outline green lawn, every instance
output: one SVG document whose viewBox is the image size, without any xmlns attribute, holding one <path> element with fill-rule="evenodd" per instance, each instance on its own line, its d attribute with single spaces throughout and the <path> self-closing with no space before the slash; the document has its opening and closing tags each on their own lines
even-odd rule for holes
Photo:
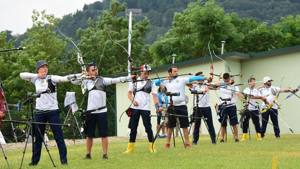
<svg viewBox="0 0 300 169">
<path fill-rule="evenodd" d="M 146 140 L 138 140 L 136 144 L 136 148 L 133 154 L 126 155 L 122 154 L 127 145 L 127 139 L 118 139 L 110 142 L 109 159 L 105 161 L 101 159 L 101 150 L 98 141 L 93 148 L 92 160 L 84 160 L 85 152 L 85 145 L 69 145 L 68 150 L 69 166 L 61 166 L 58 159 L 58 153 L 57 149 L 52 147 L 50 150 L 58 168 L 79 169 L 87 168 L 88 169 L 97 169 L 101 168 L 108 169 L 123 169 L 127 168 L 146 169 L 144 168 L 155 169 L 160 168 L 165 169 L 169 168 L 174 169 L 272 169 L 272 159 L 277 168 L 283 169 L 300 169 L 300 135 L 284 135 L 279 139 L 275 139 L 272 135 L 268 135 L 263 141 L 257 141 L 253 139 L 251 141 L 236 143 L 230 137 L 227 143 L 214 145 L 210 144 L 208 137 L 201 137 L 198 145 L 186 150 L 183 148 L 181 140 L 177 138 L 177 146 L 168 150 L 163 148 L 165 140 L 160 138 L 157 142 L 158 153 L 152 154 L 148 153 Z M 48 156 L 43 149 L 42 159 L 37 167 L 29 167 L 31 153 L 29 149 L 26 154 L 24 169 L 25 168 L 46 169 L 53 168 Z M 22 149 L 6 149 L 7 155 L 12 168 L 18 168 L 22 154 Z M 0 168 L 6 168 L 5 162 L 0 152 L 1 159 L 0 162 Z"/>
</svg>

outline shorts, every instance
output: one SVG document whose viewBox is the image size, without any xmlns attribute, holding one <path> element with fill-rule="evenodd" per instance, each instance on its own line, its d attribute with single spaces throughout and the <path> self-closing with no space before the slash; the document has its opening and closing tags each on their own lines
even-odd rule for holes
<svg viewBox="0 0 300 169">
<path fill-rule="evenodd" d="M 107 112 L 103 113 L 91 113 L 87 114 L 86 121 L 86 133 L 87 137 L 92 138 L 96 137 L 95 136 L 96 128 L 97 126 L 98 130 L 99 137 L 107 137 L 108 135 L 108 127 Z"/>
<path fill-rule="evenodd" d="M 176 126 L 177 121 L 176 119 L 178 118 L 180 126 L 180 128 L 187 128 L 189 126 L 189 122 L 188 115 L 187 106 L 183 105 L 184 106 L 174 106 L 174 112 L 169 106 L 168 111 L 168 121 L 167 126 L 170 128 L 175 128 Z M 177 115 L 179 116 L 176 116 Z"/>
</svg>

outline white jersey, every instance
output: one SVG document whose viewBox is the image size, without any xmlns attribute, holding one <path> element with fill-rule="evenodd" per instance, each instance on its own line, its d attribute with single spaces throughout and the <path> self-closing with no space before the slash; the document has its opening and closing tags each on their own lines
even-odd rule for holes
<svg viewBox="0 0 300 169">
<path fill-rule="evenodd" d="M 151 93 L 155 93 L 154 92 L 155 85 L 151 82 L 151 92 L 149 93 L 142 91 L 140 91 L 147 83 L 146 79 L 145 81 L 130 82 L 128 91 L 134 92 L 137 91 L 135 94 L 134 99 L 138 104 L 138 106 L 131 105 L 131 108 L 135 109 L 144 110 L 150 111 L 151 110 L 150 106 L 151 100 Z M 136 79 L 139 80 L 141 80 L 141 78 Z"/>
<path fill-rule="evenodd" d="M 46 111 L 51 110 L 56 110 L 60 108 L 58 108 L 57 93 L 55 88 L 55 91 L 54 92 L 49 90 L 49 86 L 48 81 L 50 78 L 52 83 L 56 89 L 56 83 L 63 82 L 67 82 L 69 81 L 67 77 L 68 76 L 63 76 L 51 75 L 47 75 L 45 79 L 38 78 L 37 74 L 30 73 L 24 72 L 25 73 L 20 73 L 20 77 L 25 80 L 29 81 L 33 83 L 35 87 L 36 94 L 41 96 L 36 98 L 36 107 L 34 107 L 38 110 Z"/>
<path fill-rule="evenodd" d="M 175 106 L 179 106 L 186 105 L 187 103 L 187 101 L 185 93 L 185 87 L 189 82 L 190 77 L 177 77 L 177 78 L 170 80 L 166 80 L 162 81 L 162 85 L 166 86 L 168 92 L 175 93 L 179 93 L 179 96 L 172 96 L 173 101 L 173 105 Z"/>
<path fill-rule="evenodd" d="M 207 90 L 206 92 L 207 86 L 208 85 L 204 85 L 194 84 L 192 90 L 194 90 L 198 92 L 203 92 L 203 94 L 196 95 L 197 98 L 198 96 L 199 101 L 198 103 L 198 107 L 210 107 L 209 100 L 209 95 Z M 197 103 L 197 99 L 194 100 L 194 105 L 196 105 Z"/>
<path fill-rule="evenodd" d="M 274 103 L 272 108 L 274 109 L 278 109 L 278 104 L 275 100 L 275 104 L 274 102 L 275 98 L 278 93 L 279 91 L 280 93 L 280 89 L 281 88 L 272 86 L 270 87 L 264 87 L 259 89 L 259 91 L 261 95 L 262 96 L 266 97 L 268 103 Z M 263 101 L 262 106 L 262 108 L 266 108 L 266 105 Z"/>
<path fill-rule="evenodd" d="M 254 97 L 261 96 L 259 91 L 255 88 L 250 88 L 248 87 L 244 89 L 243 92 L 245 94 L 250 95 L 246 97 L 256 96 Z M 255 110 L 259 110 L 259 102 L 258 104 L 257 99 L 249 99 L 249 103 L 247 109 L 251 111 Z"/>
<path fill-rule="evenodd" d="M 237 97 L 236 95 L 239 91 L 239 87 L 234 85 L 221 85 L 220 88 L 220 101 L 222 105 L 223 103 L 235 105 L 237 101 Z M 226 101 L 223 100 L 228 100 Z"/>
<path fill-rule="evenodd" d="M 90 79 L 86 79 L 88 80 L 83 80 L 82 82 L 84 86 L 87 90 L 88 92 L 87 111 L 91 111 L 92 114 L 98 113 L 102 113 L 107 112 L 106 103 L 107 98 L 106 93 L 106 91 L 95 89 L 96 80 L 99 80 L 97 79 L 94 80 Z M 126 81 L 132 79 L 128 76 L 129 77 L 110 78 L 103 77 L 103 85 L 106 86 L 118 83 L 124 81 Z M 103 108 L 100 110 L 96 110 L 100 108 Z M 78 82 L 74 84 L 80 84 Z"/>
</svg>

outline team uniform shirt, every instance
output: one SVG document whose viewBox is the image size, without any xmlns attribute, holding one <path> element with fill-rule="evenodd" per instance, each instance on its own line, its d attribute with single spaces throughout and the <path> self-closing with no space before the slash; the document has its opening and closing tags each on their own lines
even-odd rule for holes
<svg viewBox="0 0 300 169">
<path fill-rule="evenodd" d="M 278 104 L 275 100 L 275 104 L 274 102 L 275 98 L 278 93 L 279 91 L 280 93 L 280 88 L 278 87 L 273 86 L 269 87 L 264 87 L 259 89 L 260 95 L 266 97 L 268 103 L 274 103 L 272 108 L 274 109 L 278 109 Z M 262 105 L 262 108 L 266 108 L 266 104 L 263 101 Z"/>
<path fill-rule="evenodd" d="M 97 81 L 97 80 L 101 80 L 97 78 L 95 79 L 87 79 L 82 81 L 82 84 L 83 84 L 85 89 L 87 89 L 88 95 L 87 107 L 87 111 L 91 111 L 92 114 L 101 113 L 107 112 L 106 103 L 107 98 L 106 93 L 106 91 L 95 89 L 95 85 Z M 104 86 L 106 86 L 114 84 L 121 82 L 128 81 L 132 78 L 128 76 L 128 77 L 111 78 L 103 77 L 102 80 Z M 74 84 L 81 84 L 81 82 L 77 81 L 78 82 L 71 82 Z M 100 110 L 96 110 L 100 108 L 103 108 Z"/>
<path fill-rule="evenodd" d="M 134 102 L 135 100 L 138 104 L 138 106 L 131 104 L 131 108 L 135 109 L 144 110 L 150 111 L 151 109 L 150 110 L 151 97 L 150 93 L 154 93 L 154 88 L 156 87 L 152 81 L 151 84 L 151 92 L 149 93 L 143 91 L 139 91 L 147 84 L 147 80 L 143 80 L 145 81 L 130 82 L 129 85 L 129 89 L 127 90 L 133 92 L 137 91 L 134 96 Z M 142 80 L 139 76 L 137 79 L 138 80 Z"/>
<path fill-rule="evenodd" d="M 221 85 L 220 88 L 220 98 L 221 98 L 220 100 L 221 104 L 226 103 L 224 104 L 236 105 L 237 100 L 237 96 L 236 95 L 239 91 L 239 87 L 234 85 Z M 229 101 L 224 101 L 221 99 L 226 99 L 226 100 L 228 99 Z"/>
<path fill-rule="evenodd" d="M 192 88 L 192 90 L 194 90 L 198 92 L 205 92 L 202 94 L 196 95 L 196 97 L 199 97 L 198 107 L 202 108 L 205 107 L 210 107 L 209 100 L 209 95 L 207 91 L 206 92 L 207 86 L 208 85 L 200 85 L 194 84 Z M 194 103 L 195 105 L 197 104 L 197 100 L 196 99 Z"/>
<path fill-rule="evenodd" d="M 247 97 L 256 96 L 254 97 L 261 96 L 259 91 L 255 88 L 252 89 L 248 87 L 244 89 L 243 92 L 245 94 L 250 95 Z M 249 103 L 247 107 L 247 109 L 251 111 L 255 110 L 259 110 L 259 103 L 255 100 L 257 99 L 249 99 Z"/>
<path fill-rule="evenodd" d="M 179 96 L 172 96 L 173 104 L 175 106 L 179 106 L 186 105 L 187 103 L 187 101 L 185 93 L 185 88 L 186 84 L 190 83 L 190 77 L 177 77 L 177 78 L 170 80 L 165 80 L 161 82 L 167 89 L 168 92 L 175 93 L 179 93 Z"/>
<path fill-rule="evenodd" d="M 20 77 L 24 80 L 26 80 L 31 82 L 34 84 L 36 93 L 36 94 L 40 96 L 36 98 L 36 107 L 34 107 L 38 110 L 47 111 L 52 110 L 56 110 L 58 109 L 58 105 L 56 87 L 56 83 L 64 82 L 68 82 L 69 81 L 67 77 L 67 76 L 47 75 L 45 78 L 41 79 L 40 77 L 39 79 L 37 74 L 29 73 L 23 72 L 25 73 L 20 73 Z M 55 91 L 50 91 L 48 81 L 50 79 L 51 79 L 51 83 L 55 86 Z"/>
</svg>

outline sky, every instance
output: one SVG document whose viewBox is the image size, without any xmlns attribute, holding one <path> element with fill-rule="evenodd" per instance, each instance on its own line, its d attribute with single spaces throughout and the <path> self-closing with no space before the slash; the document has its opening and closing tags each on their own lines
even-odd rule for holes
<svg viewBox="0 0 300 169">
<path fill-rule="evenodd" d="M 29 28 L 32 26 L 32 22 L 31 18 L 33 9 L 39 11 L 46 10 L 46 14 L 52 14 L 57 17 L 60 18 L 65 15 L 72 13 L 74 13 L 78 10 L 82 10 L 84 4 L 88 4 L 98 1 L 96 0 L 0 0 L 0 31 L 11 30 L 13 34 L 21 34 L 25 32 Z"/>
</svg>

